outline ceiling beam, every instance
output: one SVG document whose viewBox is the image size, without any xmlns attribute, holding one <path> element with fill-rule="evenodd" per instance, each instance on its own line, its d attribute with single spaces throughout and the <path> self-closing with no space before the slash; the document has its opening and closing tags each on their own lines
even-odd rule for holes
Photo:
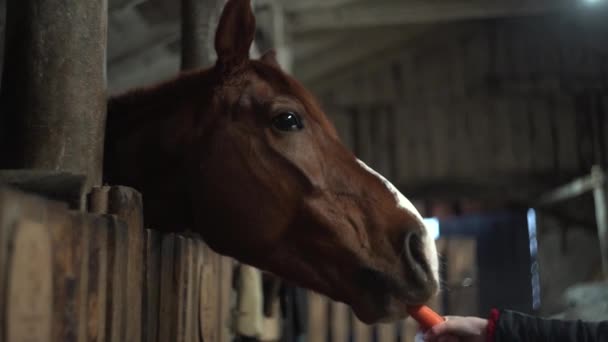
<svg viewBox="0 0 608 342">
<path fill-rule="evenodd" d="M 339 72 L 341 68 L 348 66 L 370 56 L 375 55 L 378 51 L 390 48 L 410 39 L 418 34 L 426 28 L 426 26 L 418 26 L 420 27 L 407 29 L 399 28 L 388 28 L 374 29 L 352 32 L 348 38 L 342 40 L 335 45 L 318 52 L 313 56 L 301 60 L 296 55 L 296 62 L 294 66 L 294 73 L 299 79 L 305 83 L 310 84 L 330 73 Z"/>
<path fill-rule="evenodd" d="M 363 2 L 366 0 L 304 0 L 306 1 L 298 0 L 255 0 L 255 6 L 266 6 L 273 3 L 279 1 L 286 12 L 291 12 L 314 9 L 318 10 L 323 9 L 333 8 L 350 4 L 358 2 Z"/>
<path fill-rule="evenodd" d="M 292 33 L 296 34 L 322 30 L 362 28 L 366 27 L 439 22 L 484 18 L 528 15 L 574 7 L 577 2 L 573 0 L 531 0 L 527 1 L 483 0 L 456 0 L 438 1 L 417 0 L 413 1 L 378 1 L 373 3 L 355 3 L 350 6 L 339 7 L 319 10 L 309 10 L 291 13 L 290 28 Z"/>
</svg>

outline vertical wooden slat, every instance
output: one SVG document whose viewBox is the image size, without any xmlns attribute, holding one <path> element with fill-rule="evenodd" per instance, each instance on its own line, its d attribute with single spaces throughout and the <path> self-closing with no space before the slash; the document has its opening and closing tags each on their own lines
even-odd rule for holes
<svg viewBox="0 0 608 342">
<path fill-rule="evenodd" d="M 555 96 L 555 112 L 552 118 L 557 121 L 557 127 L 558 131 L 557 138 L 557 153 L 559 157 L 559 166 L 561 171 L 566 174 L 571 173 L 578 170 L 579 166 L 579 158 L 577 146 L 577 130 L 576 118 L 577 114 L 572 96 Z"/>
<path fill-rule="evenodd" d="M 497 170 L 508 172 L 516 169 L 520 161 L 514 154 L 513 144 L 512 141 L 514 134 L 512 130 L 511 120 L 516 117 L 512 112 L 511 102 L 509 98 L 501 98 L 496 99 L 493 103 L 494 111 L 492 124 L 493 140 L 492 146 L 493 148 L 492 153 L 495 157 L 493 164 L 493 167 Z"/>
<path fill-rule="evenodd" d="M 28 219 L 24 217 L 15 222 L 12 237 L 10 252 L 6 260 L 9 271 L 6 275 L 6 306 L 2 310 L 6 315 L 4 338 L 8 341 L 30 341 L 51 342 L 53 325 L 56 321 L 53 311 L 53 275 L 52 241 L 47 227 L 41 221 Z M 5 232 L 9 228 L 3 224 L 0 228 Z M 0 203 L 0 213 L 4 209 Z M 2 274 L 0 279 L 4 280 Z"/>
<path fill-rule="evenodd" d="M 71 215 L 72 223 L 72 229 L 80 234 L 81 253 L 80 268 L 79 272 L 76 275 L 80 282 L 78 307 L 78 324 L 77 339 L 79 342 L 83 342 L 87 341 L 88 315 L 88 292 L 89 288 L 90 274 L 95 272 L 96 270 L 90 268 L 89 260 L 90 258 L 90 240 L 92 227 L 86 216 L 74 213 Z"/>
<path fill-rule="evenodd" d="M 190 315 L 190 311 L 188 306 L 191 299 L 192 293 L 188 290 L 191 286 L 191 278 L 190 272 L 192 260 L 191 255 L 191 240 L 181 236 L 177 236 L 176 241 L 174 278 L 176 283 L 177 326 L 176 335 L 171 339 L 178 342 L 185 342 L 191 339 L 189 328 L 192 323 Z"/>
<path fill-rule="evenodd" d="M 188 342 L 195 341 L 195 332 L 198 327 L 196 319 L 196 310 L 198 310 L 198 306 L 195 300 L 196 285 L 197 283 L 196 278 L 198 274 L 195 267 L 195 241 L 192 239 L 187 239 L 187 254 L 188 258 L 187 267 L 188 272 L 187 277 L 186 312 L 186 334 L 185 341 Z"/>
<path fill-rule="evenodd" d="M 218 293 L 218 270 L 219 256 L 214 252 L 205 244 L 201 241 L 198 246 L 202 250 L 203 258 L 203 266 L 201 290 L 201 315 L 200 317 L 202 330 L 203 340 L 208 341 L 217 341 L 218 314 L 218 306 L 219 302 Z"/>
<path fill-rule="evenodd" d="M 329 319 L 327 309 L 328 307 L 326 298 L 314 292 L 310 291 L 308 293 L 308 304 L 309 316 L 308 323 L 309 325 L 307 330 L 308 334 L 308 338 L 310 341 L 321 342 L 326 341 L 328 330 L 328 323 Z"/>
<path fill-rule="evenodd" d="M 107 341 L 114 342 L 121 342 L 125 341 L 126 335 L 126 288 L 127 254 L 127 227 L 124 222 L 120 221 L 114 217 L 110 217 L 110 235 L 108 253 L 108 300 L 106 328 L 106 335 Z"/>
<path fill-rule="evenodd" d="M 380 324 L 376 327 L 378 327 L 378 342 L 395 342 L 396 338 L 396 328 L 395 324 Z"/>
<path fill-rule="evenodd" d="M 220 316 L 219 325 L 220 341 L 224 342 L 228 342 L 231 340 L 230 331 L 231 308 L 232 288 L 233 266 L 232 258 L 227 257 L 221 257 L 221 267 L 220 284 L 221 300 L 219 318 Z"/>
<path fill-rule="evenodd" d="M 142 341 L 154 342 L 158 341 L 159 323 L 160 295 L 160 289 L 161 277 L 160 279 L 162 245 L 160 233 L 146 228 L 145 235 L 145 249 L 144 256 L 145 278 L 143 291 L 144 295 L 142 306 L 143 318 L 142 327 Z"/>
<path fill-rule="evenodd" d="M 355 341 L 360 342 L 371 342 L 372 340 L 372 335 L 371 337 L 372 330 L 371 326 L 365 324 L 359 320 L 353 315 L 353 333 Z"/>
<path fill-rule="evenodd" d="M 173 340 L 177 329 L 177 299 L 176 286 L 174 278 L 175 268 L 175 258 L 177 239 L 175 234 L 168 234 L 163 237 L 162 243 L 161 261 L 162 259 L 161 269 L 160 309 L 159 318 L 159 341 L 169 341 Z"/>
<path fill-rule="evenodd" d="M 110 188 L 108 196 L 109 201 L 108 208 L 108 213 L 116 216 L 127 224 L 128 254 L 126 260 L 127 264 L 126 305 L 127 310 L 126 323 L 126 327 L 127 341 L 140 341 L 142 324 L 141 313 L 142 290 L 143 284 L 143 216 L 142 199 L 141 194 L 130 188 L 118 186 Z"/>
<path fill-rule="evenodd" d="M 82 236 L 74 222 L 65 210 L 65 206 L 49 203 L 47 207 L 47 224 L 51 234 L 53 250 L 53 341 L 77 341 L 80 310 L 81 281 L 80 276 L 83 253 L 82 244 Z"/>
<path fill-rule="evenodd" d="M 332 315 L 330 324 L 331 324 L 333 333 L 331 342 L 347 342 L 349 337 L 350 331 L 350 312 L 348 307 L 344 304 L 337 302 L 332 302 Z"/>
<path fill-rule="evenodd" d="M 86 333 L 86 341 L 93 342 L 101 342 L 106 341 L 106 308 L 107 302 L 108 266 L 108 219 L 103 217 L 96 217 L 88 216 L 88 224 L 90 225 L 89 246 L 88 269 L 89 274 L 86 309 L 87 307 Z"/>
<path fill-rule="evenodd" d="M 45 223 L 44 218 L 45 213 L 42 201 L 32 196 L 26 196 L 20 193 L 0 187 L 0 293 L 5 294 L 7 290 L 6 288 L 9 275 L 9 245 L 13 236 L 13 229 L 15 225 L 15 221 L 22 215 L 28 215 L 29 219 L 41 224 Z M 4 322 L 6 323 L 5 310 L 0 310 L 0 336 L 4 336 L 6 329 Z M 0 307 L 6 307 L 6 301 L 7 297 L 0 295 Z"/>
<path fill-rule="evenodd" d="M 536 171 L 553 170 L 553 148 L 554 148 L 551 137 L 551 133 L 547 123 L 550 118 L 547 105 L 547 102 L 542 99 L 535 99 L 530 101 L 528 105 L 530 117 L 530 136 L 531 148 L 533 152 L 532 161 L 532 172 Z"/>
<path fill-rule="evenodd" d="M 205 263 L 203 249 L 203 243 L 197 240 L 194 244 L 194 248 L 196 275 L 196 283 L 195 292 L 194 299 L 195 297 L 196 322 L 195 341 L 200 342 L 203 338 L 204 321 L 203 316 L 203 301 L 205 296 L 203 286 L 203 280 Z"/>
<path fill-rule="evenodd" d="M 525 100 L 517 97 L 511 98 L 510 108 L 511 124 L 511 139 L 513 152 L 517 161 L 518 161 L 516 166 L 514 166 L 513 171 L 524 173 L 529 172 L 532 161 L 532 149 L 530 143 L 530 131 L 529 114 Z"/>
<path fill-rule="evenodd" d="M 415 337 L 419 328 L 417 324 L 413 319 L 409 318 L 407 319 L 402 321 L 401 323 L 402 325 L 401 342 L 413 342 L 415 341 Z"/>
</svg>

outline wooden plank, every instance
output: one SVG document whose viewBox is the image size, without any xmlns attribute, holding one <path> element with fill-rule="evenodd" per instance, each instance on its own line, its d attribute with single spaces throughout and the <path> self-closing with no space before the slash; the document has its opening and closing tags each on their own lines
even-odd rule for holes
<svg viewBox="0 0 608 342">
<path fill-rule="evenodd" d="M 366 128 L 369 132 L 372 145 L 370 150 L 371 154 L 370 163 L 376 171 L 388 178 L 389 180 L 391 179 L 390 170 L 391 170 L 389 148 L 390 142 L 387 140 L 390 138 L 388 132 L 388 118 L 387 111 L 382 106 L 374 106 L 371 110 L 370 114 L 369 124 Z"/>
<path fill-rule="evenodd" d="M 355 341 L 360 342 L 371 342 L 372 340 L 372 327 L 362 322 L 353 314 L 353 333 Z"/>
<path fill-rule="evenodd" d="M 90 242 L 92 226 L 85 215 L 79 215 L 73 212 L 71 216 L 72 224 L 72 230 L 81 235 L 80 237 L 81 259 L 79 260 L 80 268 L 76 276 L 79 280 L 80 284 L 78 294 L 79 298 L 78 319 L 77 341 L 83 342 L 87 340 L 88 331 L 88 295 L 90 274 L 96 272 L 96 270 L 89 267 L 90 249 Z"/>
<path fill-rule="evenodd" d="M 228 257 L 221 256 L 220 258 L 221 270 L 219 280 L 220 278 L 220 283 L 219 287 L 220 291 L 220 297 L 221 301 L 219 306 L 220 310 L 219 317 L 219 332 L 220 336 L 219 341 L 228 342 L 232 340 L 230 330 L 230 323 L 232 312 L 232 308 L 231 301 L 233 292 L 232 289 L 233 267 L 233 260 Z"/>
<path fill-rule="evenodd" d="M 86 335 L 85 340 L 91 342 L 96 341 L 101 342 L 106 341 L 106 333 L 107 299 L 108 269 L 108 239 L 109 231 L 108 229 L 109 221 L 107 217 L 99 217 L 87 216 L 89 226 L 90 224 L 88 266 L 88 288 L 86 298 Z"/>
<path fill-rule="evenodd" d="M 442 107 L 436 103 L 428 103 L 428 112 L 427 112 L 430 130 L 426 132 L 427 135 L 432 137 L 430 147 L 432 151 L 432 156 L 433 168 L 426 173 L 432 178 L 447 176 L 451 173 L 451 165 L 446 157 L 449 153 L 450 140 L 449 140 L 450 128 L 444 119 L 445 114 Z"/>
<path fill-rule="evenodd" d="M 366 163 L 374 169 L 373 160 L 373 141 L 370 130 L 371 123 L 371 119 L 369 111 L 363 107 L 359 107 L 357 113 L 355 117 L 356 123 L 355 125 L 356 147 L 355 153 L 357 154 L 357 157 Z"/>
<path fill-rule="evenodd" d="M 218 272 L 219 256 L 214 252 L 205 244 L 201 241 L 199 244 L 199 253 L 203 253 L 203 266 L 202 283 L 200 288 L 201 294 L 201 315 L 200 317 L 202 330 L 203 340 L 208 341 L 218 341 L 218 306 L 219 302 L 218 293 Z"/>
<path fill-rule="evenodd" d="M 177 282 L 176 286 L 177 302 L 177 324 L 176 335 L 170 339 L 179 342 L 186 342 L 192 340 L 192 313 L 189 307 L 192 301 L 192 272 L 190 272 L 192 267 L 192 241 L 182 236 L 176 236 L 175 264 L 174 277 Z"/>
<path fill-rule="evenodd" d="M 349 340 L 350 326 L 350 313 L 349 309 L 345 304 L 337 302 L 331 302 L 332 308 L 331 324 L 332 332 L 332 342 L 346 342 Z"/>
<path fill-rule="evenodd" d="M 530 128 L 531 136 L 532 162 L 532 172 L 538 172 L 549 171 L 553 170 L 553 147 L 550 130 L 547 128 L 547 124 L 551 118 L 550 119 L 549 110 L 546 100 L 542 99 L 531 99 L 529 103 L 529 110 L 531 126 Z"/>
<path fill-rule="evenodd" d="M 52 331 L 53 341 L 78 341 L 79 326 L 81 291 L 81 265 L 83 257 L 83 241 L 79 226 L 68 214 L 63 205 L 47 203 L 47 224 L 52 238 L 53 256 L 53 327 Z"/>
<path fill-rule="evenodd" d="M 340 138 L 342 142 L 349 150 L 354 151 L 353 126 L 353 116 L 351 115 L 345 110 L 341 107 L 338 106 L 328 109 L 328 113 L 331 113 L 332 120 L 338 132 Z"/>
<path fill-rule="evenodd" d="M 184 285 L 187 286 L 186 300 L 185 304 L 186 308 L 186 332 L 185 341 L 188 342 L 195 341 L 196 331 L 198 327 L 198 324 L 196 311 L 198 311 L 199 305 L 195 301 L 195 293 L 199 291 L 195 286 L 197 283 L 196 279 L 198 275 L 195 266 L 195 246 L 196 242 L 192 239 L 188 238 L 187 241 L 187 258 L 188 256 L 187 265 L 187 283 Z"/>
<path fill-rule="evenodd" d="M 125 341 L 126 333 L 126 289 L 127 253 L 127 225 L 113 216 L 109 216 L 110 221 L 108 227 L 109 231 L 108 256 L 108 293 L 107 298 L 108 302 L 106 312 L 106 340 L 110 342 L 121 342 Z"/>
<path fill-rule="evenodd" d="M 312 291 L 308 291 L 308 308 L 309 312 L 308 327 L 307 331 L 309 340 L 312 341 L 319 342 L 326 341 L 328 333 L 328 325 L 329 319 L 327 310 L 328 308 L 328 303 L 325 297 Z"/>
<path fill-rule="evenodd" d="M 71 209 L 78 210 L 84 210 L 85 198 L 85 192 L 87 179 L 85 175 L 79 175 L 65 172 L 42 170 L 0 170 L 0 182 L 11 186 L 22 191 L 30 193 L 34 193 L 49 199 L 68 203 Z"/>
<path fill-rule="evenodd" d="M 203 291 L 202 286 L 203 269 L 204 265 L 203 255 L 201 247 L 202 243 L 198 240 L 194 240 L 193 249 L 193 265 L 194 279 L 193 290 L 194 290 L 192 303 L 194 312 L 194 333 L 192 342 L 199 342 L 203 340 L 202 335 L 202 296 L 201 292 Z"/>
<path fill-rule="evenodd" d="M 46 222 L 44 218 L 45 213 L 43 201 L 37 197 L 26 195 L 22 193 L 6 187 L 0 187 L 0 293 L 6 294 L 7 279 L 9 270 L 8 266 L 9 250 L 9 245 L 12 241 L 15 224 L 20 217 L 27 215 L 29 219 L 42 224 Z M 0 295 L 0 308 L 6 307 L 6 301 L 7 297 Z M 0 322 L 6 322 L 5 310 L 0 310 Z M 5 336 L 4 325 L 0 323 L 0 336 Z"/>
<path fill-rule="evenodd" d="M 107 186 L 100 187 L 94 187 L 88 195 L 87 207 L 89 212 L 97 214 L 106 214 L 108 211 L 109 203 L 108 194 L 109 196 L 109 191 L 111 187 Z"/>
<path fill-rule="evenodd" d="M 492 156 L 489 148 L 489 143 L 493 138 L 490 133 L 491 131 L 491 115 L 488 114 L 490 107 L 487 99 L 483 97 L 476 97 L 469 100 L 466 104 L 467 108 L 469 126 L 468 127 L 468 134 L 472 142 L 471 147 L 475 156 L 477 156 L 476 163 L 477 174 L 489 173 L 491 169 L 491 164 Z"/>
<path fill-rule="evenodd" d="M 600 248 L 600 254 L 602 263 L 602 267 L 604 279 L 608 279 L 608 217 L 606 197 L 606 186 L 602 183 L 597 184 L 593 191 L 595 213 L 597 225 L 598 237 Z M 592 177 L 599 179 L 604 178 L 604 173 L 600 166 L 593 166 L 591 173 Z"/>
<path fill-rule="evenodd" d="M 411 175 L 413 174 L 412 169 L 416 165 L 409 165 L 412 157 L 411 147 L 415 145 L 413 145 L 412 137 L 410 132 L 411 126 L 407 124 L 409 120 L 409 113 L 406 105 L 398 102 L 395 106 L 395 124 L 393 127 L 395 139 L 395 166 L 397 174 L 395 180 L 397 184 L 402 184 L 411 182 L 414 177 Z"/>
<path fill-rule="evenodd" d="M 119 186 L 115 186 L 110 189 L 108 195 L 108 213 L 116 216 L 127 224 L 128 254 L 126 260 L 127 264 L 126 305 L 127 310 L 126 323 L 126 327 L 127 341 L 141 341 L 142 317 L 141 307 L 143 282 L 143 211 L 141 194 L 135 190 L 130 188 Z"/>
<path fill-rule="evenodd" d="M 512 141 L 513 135 L 511 120 L 513 119 L 511 104 L 511 102 L 509 98 L 500 97 L 493 101 L 494 112 L 493 116 L 492 125 L 493 130 L 492 135 L 492 153 L 494 157 L 493 169 L 499 171 L 510 171 L 517 168 L 520 162 L 514 155 L 513 145 Z"/>
<path fill-rule="evenodd" d="M 417 333 L 419 328 L 417 323 L 411 318 L 408 318 L 408 319 L 401 321 L 402 325 L 401 340 L 401 342 L 413 342 L 415 341 L 415 337 Z"/>
<path fill-rule="evenodd" d="M 167 234 L 162 238 L 161 267 L 160 309 L 159 314 L 159 341 L 173 341 L 176 334 L 177 328 L 177 291 L 174 278 L 175 268 L 175 258 L 177 239 L 176 234 Z"/>
<path fill-rule="evenodd" d="M 1 311 L 6 312 L 6 331 L 5 338 L 9 341 L 26 341 L 47 342 L 51 341 L 53 323 L 57 321 L 53 313 L 53 286 L 52 243 L 48 229 L 40 221 L 23 218 L 15 222 L 8 264 L 10 271 L 7 275 L 6 306 Z M 9 227 L 3 226 L 0 228 L 4 230 Z"/>
<path fill-rule="evenodd" d="M 517 161 L 517 165 L 510 171 L 525 173 L 529 173 L 532 162 L 532 151 L 530 143 L 530 132 L 529 115 L 527 107 L 527 99 L 518 97 L 510 98 L 510 114 L 511 118 L 510 122 L 511 128 L 511 143 L 514 156 Z"/>
<path fill-rule="evenodd" d="M 396 339 L 396 325 L 391 323 L 392 324 L 379 324 L 377 325 L 378 331 L 378 342 L 394 342 Z"/>
<path fill-rule="evenodd" d="M 143 293 L 144 297 L 142 303 L 142 310 L 143 314 L 142 321 L 142 341 L 158 342 L 160 298 L 160 286 L 161 280 L 160 276 L 162 244 L 160 233 L 146 228 L 145 235 L 144 262 L 145 272 Z"/>
</svg>

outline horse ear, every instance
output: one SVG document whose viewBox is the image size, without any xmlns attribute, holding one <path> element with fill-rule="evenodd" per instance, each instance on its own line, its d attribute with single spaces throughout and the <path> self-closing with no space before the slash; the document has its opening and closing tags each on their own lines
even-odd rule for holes
<svg viewBox="0 0 608 342">
<path fill-rule="evenodd" d="M 215 39 L 215 48 L 218 58 L 218 63 L 230 67 L 236 66 L 248 60 L 250 48 L 254 39 L 255 31 L 255 19 L 251 5 L 251 0 L 229 0 L 225 6 L 217 28 Z"/>
<path fill-rule="evenodd" d="M 277 56 L 276 50 L 272 49 L 266 51 L 260 58 L 261 61 L 265 63 L 280 69 L 280 65 L 278 61 Z"/>
</svg>

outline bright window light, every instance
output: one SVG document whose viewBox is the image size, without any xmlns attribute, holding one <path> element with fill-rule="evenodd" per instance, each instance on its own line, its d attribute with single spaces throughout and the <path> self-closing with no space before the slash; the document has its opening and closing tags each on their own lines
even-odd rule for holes
<svg viewBox="0 0 608 342">
<path fill-rule="evenodd" d="M 527 218 L 529 238 L 529 244 L 531 263 L 532 299 L 532 306 L 535 311 L 540 308 L 541 301 L 540 296 L 540 284 L 539 267 L 537 255 L 538 251 L 537 234 L 537 224 L 536 213 L 534 209 L 530 208 L 527 213 Z"/>
<path fill-rule="evenodd" d="M 423 219 L 429 233 L 435 240 L 439 238 L 440 236 L 440 224 L 438 219 L 433 217 L 434 218 L 425 218 Z"/>
</svg>

